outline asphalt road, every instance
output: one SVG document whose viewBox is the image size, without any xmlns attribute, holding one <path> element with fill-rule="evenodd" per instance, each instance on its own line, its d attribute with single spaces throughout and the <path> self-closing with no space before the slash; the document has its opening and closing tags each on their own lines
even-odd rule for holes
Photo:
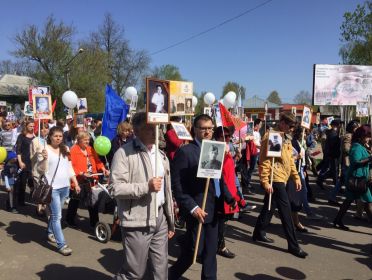
<svg viewBox="0 0 372 280">
<path fill-rule="evenodd" d="M 331 222 L 337 213 L 337 208 L 327 204 L 326 196 L 327 192 L 317 188 L 312 180 L 313 189 L 317 197 L 317 203 L 312 204 L 317 213 L 324 215 L 326 219 L 319 221 L 308 221 L 302 213 L 301 218 L 303 224 L 310 230 L 308 234 L 297 233 L 301 247 L 310 255 L 305 259 L 299 259 L 286 252 L 286 243 L 280 222 L 276 216 L 273 219 L 267 234 L 276 241 L 272 244 L 253 243 L 251 237 L 256 218 L 262 205 L 263 192 L 255 185 L 256 193 L 245 197 L 258 206 L 256 210 L 250 213 L 243 214 L 238 221 L 230 221 L 227 231 L 226 238 L 227 247 L 237 255 L 234 259 L 228 259 L 218 256 L 218 279 L 240 279 L 244 280 L 257 279 L 269 280 L 282 279 L 372 279 L 372 260 L 370 255 L 372 239 L 372 232 L 371 225 L 365 222 L 355 220 L 352 215 L 355 211 L 354 205 L 345 218 L 344 223 L 352 229 L 348 232 L 332 228 Z M 65 257 L 56 252 L 54 246 L 46 241 L 46 219 L 37 217 L 35 213 L 35 207 L 30 204 L 20 209 L 20 214 L 13 214 L 4 210 L 6 196 L 5 192 L 0 192 L 0 280 L 63 279 L 86 279 L 109 280 L 120 268 L 122 256 L 122 247 L 119 234 L 106 244 L 100 243 L 95 239 L 89 226 L 88 214 L 86 210 L 79 210 L 79 230 L 68 228 L 64 229 L 65 238 L 74 252 L 71 256 Z M 169 264 L 173 264 L 179 252 L 178 240 L 182 239 L 183 230 L 179 230 L 169 246 Z M 184 275 L 185 279 L 200 279 L 201 265 L 195 264 Z M 112 215 L 103 213 L 100 217 L 102 221 L 111 222 Z"/>
</svg>

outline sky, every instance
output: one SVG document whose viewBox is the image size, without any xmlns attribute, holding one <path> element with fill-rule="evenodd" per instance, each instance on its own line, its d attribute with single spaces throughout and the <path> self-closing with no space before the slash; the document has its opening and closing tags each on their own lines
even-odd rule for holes
<svg viewBox="0 0 372 280">
<path fill-rule="evenodd" d="M 130 46 L 138 50 L 145 50 L 150 54 L 152 67 L 170 64 L 177 66 L 183 78 L 194 83 L 194 92 L 209 91 L 219 97 L 226 82 L 231 81 L 238 83 L 246 88 L 246 98 L 255 95 L 265 99 L 275 89 L 284 103 L 291 103 L 295 95 L 303 90 L 312 93 L 313 64 L 341 64 L 339 50 L 342 45 L 340 31 L 344 13 L 354 11 L 357 5 L 365 2 L 358 0 L 196 0 L 67 0 L 62 1 L 50 0 L 14 0 L 2 2 L 3 13 L 0 19 L 0 60 L 14 59 L 9 52 L 15 49 L 13 37 L 28 25 L 33 24 L 41 27 L 49 15 L 53 14 L 57 20 L 61 20 L 67 24 L 72 24 L 76 29 L 75 40 L 86 38 L 102 24 L 105 13 L 111 13 L 115 21 L 125 29 L 125 38 L 129 40 Z M 161 50 L 216 26 L 212 30 L 172 48 L 159 52 Z M 221 25 L 220 24 L 245 12 L 244 15 Z"/>
</svg>

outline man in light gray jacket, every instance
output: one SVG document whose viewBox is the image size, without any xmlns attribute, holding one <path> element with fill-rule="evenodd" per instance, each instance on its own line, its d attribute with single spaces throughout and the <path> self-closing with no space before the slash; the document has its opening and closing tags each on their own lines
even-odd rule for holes
<svg viewBox="0 0 372 280">
<path fill-rule="evenodd" d="M 116 198 L 122 233 L 122 241 L 124 249 L 124 260 L 121 269 L 114 279 L 142 279 L 146 271 L 148 258 L 152 264 L 152 273 L 155 280 L 168 279 L 168 239 L 173 237 L 175 229 L 170 177 L 169 163 L 167 158 L 161 150 L 156 157 L 155 152 L 155 125 L 146 123 L 146 112 L 140 112 L 133 116 L 132 123 L 135 136 L 133 141 L 122 146 L 115 154 L 112 162 L 111 177 L 111 182 L 113 186 L 114 196 Z M 157 157 L 158 163 L 154 164 Z"/>
</svg>

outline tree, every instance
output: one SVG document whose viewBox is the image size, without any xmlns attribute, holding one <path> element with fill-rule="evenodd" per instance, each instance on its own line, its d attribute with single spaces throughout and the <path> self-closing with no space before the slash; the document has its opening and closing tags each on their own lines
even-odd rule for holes
<svg viewBox="0 0 372 280">
<path fill-rule="evenodd" d="M 307 91 L 302 90 L 294 97 L 293 102 L 296 104 L 306 104 L 311 105 L 312 103 L 312 95 Z"/>
<path fill-rule="evenodd" d="M 183 79 L 178 67 L 174 65 L 167 64 L 159 67 L 155 67 L 152 72 L 151 77 L 162 80 L 169 80 L 178 81 L 182 81 Z"/>
<path fill-rule="evenodd" d="M 228 81 L 225 85 L 224 85 L 221 98 L 222 98 L 230 91 L 236 92 L 237 98 L 239 94 L 241 95 L 241 99 L 243 100 L 245 99 L 245 95 L 246 91 L 245 87 L 242 86 L 235 82 Z"/>
<path fill-rule="evenodd" d="M 276 92 L 275 90 L 271 92 L 267 99 L 267 101 L 269 101 L 276 104 L 280 104 L 278 105 L 282 104 L 282 102 L 277 91 Z"/>
<path fill-rule="evenodd" d="M 93 32 L 90 37 L 91 44 L 101 49 L 106 55 L 106 64 L 108 76 L 110 77 L 110 81 L 120 96 L 123 95 L 125 87 L 138 85 L 139 80 L 148 68 L 150 61 L 148 54 L 143 50 L 136 51 L 129 46 L 129 41 L 124 38 L 124 29 L 115 22 L 110 13 L 106 13 L 103 23 L 99 28 L 97 32 Z"/>
<path fill-rule="evenodd" d="M 60 98 L 63 92 L 67 90 L 66 75 L 67 68 L 66 65 L 74 56 L 74 52 L 72 48 L 72 37 L 74 33 L 74 27 L 66 25 L 62 22 L 57 23 L 53 16 L 49 16 L 41 30 L 34 25 L 27 26 L 24 30 L 15 35 L 15 40 L 17 49 L 13 51 L 13 55 L 18 58 L 28 62 L 32 65 L 32 70 L 30 76 L 36 80 L 38 84 L 51 86 L 52 99 L 58 99 L 56 111 L 57 116 L 63 116 L 63 105 Z M 87 50 L 78 56 L 69 64 L 70 71 L 71 90 L 75 90 L 79 97 L 86 97 L 88 101 L 89 112 L 99 112 L 103 110 L 104 103 L 103 98 L 104 85 L 108 80 L 106 75 L 107 71 L 103 68 L 105 56 L 100 50 L 84 46 Z"/>
<path fill-rule="evenodd" d="M 4 60 L 0 61 L 0 75 L 9 74 L 21 75 L 26 76 L 30 76 L 33 70 L 32 69 L 32 65 L 27 61 L 17 61 L 15 62 L 11 60 Z"/>
<path fill-rule="evenodd" d="M 372 63 L 372 1 L 367 1 L 362 5 L 358 5 L 354 12 L 346 12 L 344 15 L 344 20 L 340 28 L 341 30 L 341 40 L 344 44 L 341 48 L 339 53 L 342 58 L 343 63 L 348 64 L 371 65 Z"/>
</svg>

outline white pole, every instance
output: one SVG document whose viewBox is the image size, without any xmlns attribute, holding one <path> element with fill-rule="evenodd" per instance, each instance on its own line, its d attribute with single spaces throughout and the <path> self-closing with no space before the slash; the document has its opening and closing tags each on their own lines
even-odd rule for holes
<svg viewBox="0 0 372 280">
<path fill-rule="evenodd" d="M 156 133 L 155 146 L 155 177 L 159 176 L 158 175 L 158 161 L 159 155 L 158 157 L 159 149 L 159 124 L 156 124 L 155 128 L 156 130 L 155 135 Z M 157 198 L 157 193 L 155 193 L 155 214 L 156 218 L 158 217 L 158 213 Z"/>
</svg>

